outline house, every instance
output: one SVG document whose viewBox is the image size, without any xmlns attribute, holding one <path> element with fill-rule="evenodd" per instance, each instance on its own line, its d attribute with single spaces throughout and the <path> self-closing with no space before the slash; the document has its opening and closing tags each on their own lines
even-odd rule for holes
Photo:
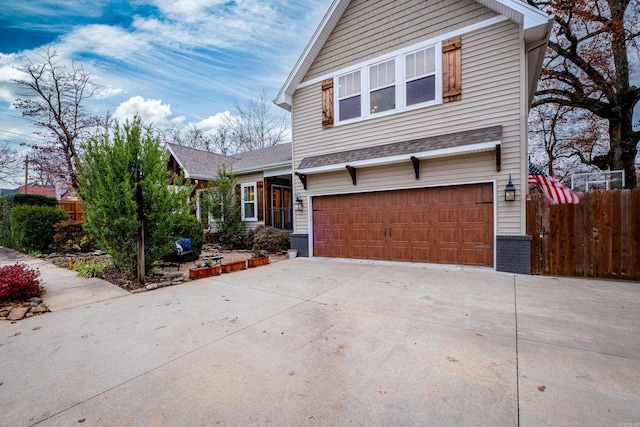
<svg viewBox="0 0 640 427">
<path fill-rule="evenodd" d="M 51 197 L 58 198 L 57 195 L 55 186 L 51 185 L 42 186 L 32 183 L 27 186 L 23 185 L 18 188 L 17 191 L 18 193 L 27 194 L 31 194 L 42 195 Z"/>
<path fill-rule="evenodd" d="M 526 236 L 527 150 L 527 117 L 537 83 L 551 27 L 550 17 L 521 0 L 419 0 L 395 1 L 335 0 L 273 102 L 292 113 L 294 192 L 302 197 L 303 209 L 295 212 L 292 245 L 308 256 L 337 257 L 437 263 L 493 267 L 499 271 L 530 273 L 530 236 Z"/>
<path fill-rule="evenodd" d="M 240 195 L 242 218 L 250 229 L 262 225 L 268 225 L 282 230 L 293 231 L 292 171 L 291 167 L 292 151 L 291 143 L 285 143 L 257 150 L 227 156 L 173 144 L 167 144 L 167 150 L 169 155 L 168 168 L 172 174 L 182 174 L 196 185 L 196 194 L 211 186 L 220 167 L 224 166 L 232 168 L 238 180 L 238 191 Z M 207 225 L 212 222 L 201 214 L 198 199 L 197 208 L 197 216 Z"/>
</svg>

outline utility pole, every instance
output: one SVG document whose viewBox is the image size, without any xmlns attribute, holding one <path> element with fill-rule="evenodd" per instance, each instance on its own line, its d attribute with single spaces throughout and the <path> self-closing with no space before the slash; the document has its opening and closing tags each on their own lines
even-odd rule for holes
<svg viewBox="0 0 640 427">
<path fill-rule="evenodd" d="M 29 193 L 28 192 L 28 165 L 29 161 L 28 154 L 25 157 L 25 194 Z"/>
<path fill-rule="evenodd" d="M 144 218 L 143 199 L 142 188 L 140 184 L 143 174 L 142 165 L 138 164 L 135 171 L 136 193 L 136 200 L 138 211 L 138 218 L 139 224 L 137 242 L 137 249 L 138 279 L 141 284 L 144 284 L 146 275 L 145 266 L 144 241 Z"/>
</svg>

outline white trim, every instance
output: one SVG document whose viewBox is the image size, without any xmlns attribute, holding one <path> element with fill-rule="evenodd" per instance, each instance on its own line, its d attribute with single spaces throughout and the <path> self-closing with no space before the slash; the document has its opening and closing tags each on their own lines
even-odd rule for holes
<svg viewBox="0 0 640 427">
<path fill-rule="evenodd" d="M 291 176 L 292 174 L 291 162 L 287 162 L 285 166 L 276 169 L 276 168 L 264 171 L 264 177 L 266 178 L 278 176 L 285 175 Z"/>
<path fill-rule="evenodd" d="M 405 55 L 420 49 L 429 47 L 432 45 L 440 44 L 445 40 L 491 26 L 508 20 L 508 18 L 503 16 L 498 16 L 481 22 L 431 38 L 395 51 L 392 55 L 388 55 L 381 56 L 344 68 L 320 76 L 301 83 L 296 86 L 296 90 L 317 84 L 327 79 L 359 69 L 367 65 L 382 61 L 386 58 L 390 58 L 397 55 Z M 436 61 L 438 57 L 438 52 L 436 52 Z"/>
<path fill-rule="evenodd" d="M 494 150 L 496 146 L 501 144 L 501 140 L 493 141 L 465 145 L 427 151 L 421 152 L 404 154 L 349 162 L 344 162 L 328 165 L 302 169 L 297 171 L 305 174 L 312 174 L 342 170 L 347 166 L 356 167 L 366 167 L 383 165 L 410 161 L 410 157 L 414 156 L 421 160 L 464 154 Z"/>
<path fill-rule="evenodd" d="M 178 164 L 182 170 L 184 174 L 184 178 L 188 179 L 192 178 L 191 177 L 189 173 L 184 166 L 176 154 L 171 147 L 169 143 L 168 145 L 167 143 L 166 148 L 171 154 L 171 155 Z M 206 178 L 194 177 L 194 179 L 198 179 L 207 180 Z"/>
<path fill-rule="evenodd" d="M 250 167 L 234 170 L 235 176 L 252 173 L 265 171 L 270 169 L 274 169 L 278 168 L 278 170 L 290 165 L 291 160 L 274 163 L 262 165 L 258 165 L 253 167 Z"/>
<path fill-rule="evenodd" d="M 258 201 L 257 182 L 253 182 L 241 183 L 241 217 L 243 221 L 258 221 Z M 253 203 L 254 207 L 254 211 L 255 217 L 245 217 L 245 203 Z M 245 193 L 245 188 L 254 187 L 254 201 L 245 201 L 244 195 Z"/>
</svg>

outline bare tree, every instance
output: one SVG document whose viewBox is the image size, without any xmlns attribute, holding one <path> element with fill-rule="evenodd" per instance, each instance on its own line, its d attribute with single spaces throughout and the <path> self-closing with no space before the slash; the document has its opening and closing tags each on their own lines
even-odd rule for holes
<svg viewBox="0 0 640 427">
<path fill-rule="evenodd" d="M 64 154 L 58 150 L 54 150 L 34 148 L 29 152 L 29 177 L 31 181 L 43 186 L 62 184 L 67 183 L 67 176 L 64 172 L 66 167 Z"/>
<path fill-rule="evenodd" d="M 70 70 L 61 64 L 59 56 L 56 50 L 52 48 L 46 48 L 39 56 L 43 62 L 39 64 L 31 63 L 16 68 L 26 74 L 25 79 L 15 81 L 25 92 L 22 98 L 17 98 L 14 102 L 14 106 L 23 110 L 23 116 L 33 119 L 35 125 L 45 129 L 43 135 L 50 139 L 46 146 L 38 147 L 55 156 L 62 156 L 64 169 L 58 172 L 67 176 L 74 188 L 78 188 L 75 162 L 79 153 L 79 144 L 82 139 L 93 126 L 95 122 L 84 110 L 84 102 L 93 95 L 97 88 L 90 80 L 90 75 L 80 66 L 72 64 Z"/>
<path fill-rule="evenodd" d="M 608 146 L 606 154 L 594 156 L 583 155 L 580 160 L 603 169 L 624 169 L 626 186 L 633 189 L 637 184 L 635 163 L 640 137 L 640 131 L 634 131 L 632 122 L 634 105 L 640 100 L 640 89 L 630 84 L 630 57 L 637 58 L 640 53 L 638 44 L 640 35 L 640 2 L 627 0 L 527 0 L 531 4 L 539 6 L 554 16 L 555 22 L 534 106 L 553 104 L 588 111 L 596 119 L 602 120 L 606 127 L 605 137 L 601 139 L 601 143 Z"/>
<path fill-rule="evenodd" d="M 580 172 L 593 171 L 593 159 L 604 154 L 606 150 L 601 143 L 601 135 L 607 131 L 602 128 L 603 121 L 594 117 L 591 113 L 573 108 L 556 104 L 542 104 L 531 111 L 529 130 L 530 152 L 535 160 L 536 164 L 548 170 L 549 174 L 564 182 L 568 182 L 572 173 Z"/>
<path fill-rule="evenodd" d="M 223 155 L 231 155 L 236 154 L 237 148 L 234 144 L 232 139 L 230 136 L 230 130 L 226 125 L 222 125 L 217 128 L 215 135 L 212 138 L 212 151 L 216 152 Z"/>
<path fill-rule="evenodd" d="M 264 90 L 257 99 L 251 99 L 243 106 L 236 103 L 233 110 L 232 114 L 226 118 L 225 125 L 230 129 L 230 139 L 239 152 L 253 150 L 267 147 L 275 145 L 284 141 L 288 132 L 289 124 L 289 113 L 278 109 L 268 100 Z"/>
<path fill-rule="evenodd" d="M 19 176 L 18 176 L 22 169 L 22 160 L 20 155 L 16 150 L 11 148 L 5 141 L 4 143 L 0 144 L 0 182 L 4 182 L 12 184 L 16 184 L 19 180 Z"/>
</svg>

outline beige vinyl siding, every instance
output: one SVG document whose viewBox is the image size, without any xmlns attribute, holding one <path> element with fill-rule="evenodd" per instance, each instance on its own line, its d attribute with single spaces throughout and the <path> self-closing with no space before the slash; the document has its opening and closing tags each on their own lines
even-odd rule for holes
<svg viewBox="0 0 640 427">
<path fill-rule="evenodd" d="M 238 184 L 248 183 L 253 182 L 262 182 L 264 177 L 264 176 L 263 172 L 255 172 L 257 173 L 253 173 L 241 175 L 236 175 L 237 180 Z"/>
<path fill-rule="evenodd" d="M 321 94 L 320 84 L 315 84 L 296 91 L 293 99 L 292 130 L 295 143 L 294 169 L 304 157 L 378 145 L 498 125 L 503 126 L 502 143 L 502 172 L 496 172 L 494 152 L 423 161 L 423 173 L 417 182 L 410 164 L 406 166 L 389 165 L 384 167 L 358 169 L 358 185 L 354 187 L 346 170 L 342 172 L 309 176 L 307 193 L 296 178 L 294 192 L 300 192 L 301 196 L 348 191 L 355 192 L 411 186 L 415 187 L 483 181 L 497 181 L 498 216 L 496 226 L 496 234 L 523 234 L 521 202 L 504 203 L 504 189 L 511 174 L 519 198 L 523 196 L 523 182 L 526 186 L 527 177 L 521 177 L 521 101 L 521 90 L 524 74 L 520 69 L 521 49 L 518 26 L 508 20 L 486 28 L 462 35 L 462 100 L 370 119 L 325 130 L 322 129 Z M 307 232 L 307 214 L 306 210 L 297 216 L 296 232 Z M 418 38 L 409 42 L 416 43 Z"/>
<path fill-rule="evenodd" d="M 402 1 L 386 0 L 375 2 L 375 11 L 371 10 L 371 2 L 364 0 L 353 0 L 339 21 L 308 72 L 303 81 L 311 79 L 369 58 L 385 54 L 414 43 L 418 39 L 430 38 L 497 16 L 494 12 L 471 0 L 452 0 L 442 1 L 406 0 Z"/>
<path fill-rule="evenodd" d="M 237 180 L 237 184 L 240 186 L 246 183 L 254 183 L 263 182 L 264 176 L 263 172 L 255 172 L 257 173 L 252 173 L 241 175 L 236 176 Z M 245 223 L 247 229 L 254 229 L 261 225 L 265 225 L 265 221 L 264 220 L 260 221 L 246 221 Z M 265 201 L 267 196 L 265 192 L 264 199 Z"/>
</svg>

